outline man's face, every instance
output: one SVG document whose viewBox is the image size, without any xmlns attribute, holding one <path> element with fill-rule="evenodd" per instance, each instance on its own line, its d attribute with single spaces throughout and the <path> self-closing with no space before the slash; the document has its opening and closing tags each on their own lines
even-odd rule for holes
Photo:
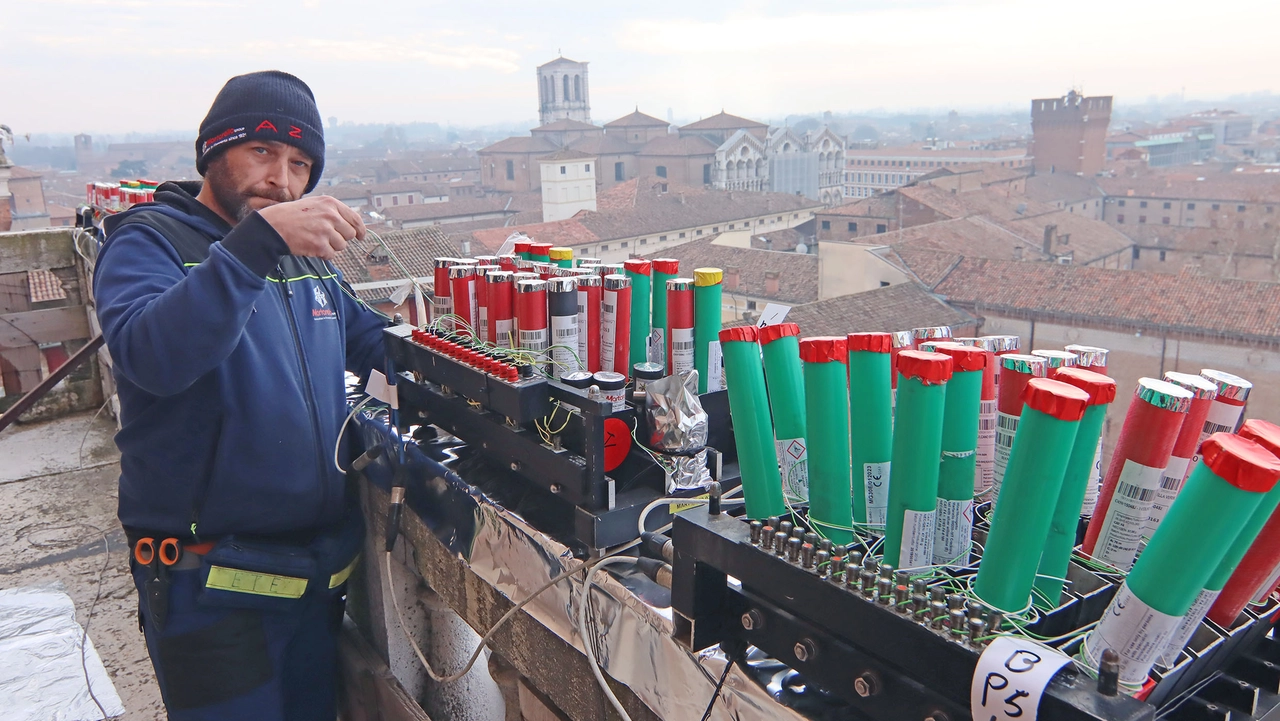
<svg viewBox="0 0 1280 721">
<path fill-rule="evenodd" d="M 234 145 L 209 163 L 205 177 L 205 183 L 224 212 L 238 222 L 254 212 L 274 204 L 296 200 L 302 196 L 310 176 L 312 161 L 305 153 L 291 145 L 274 141 L 251 141 Z"/>
</svg>

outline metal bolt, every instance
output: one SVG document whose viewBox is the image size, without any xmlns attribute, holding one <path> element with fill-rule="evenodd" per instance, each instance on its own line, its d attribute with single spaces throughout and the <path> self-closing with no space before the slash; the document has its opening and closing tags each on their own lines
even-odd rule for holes
<svg viewBox="0 0 1280 721">
<path fill-rule="evenodd" d="M 563 485 L 558 483 L 553 483 L 550 487 L 550 491 L 555 494 L 560 494 L 563 490 Z"/>
<path fill-rule="evenodd" d="M 801 566 L 807 570 L 813 568 L 814 564 L 814 546 L 809 543 L 803 543 L 800 548 Z"/>
<path fill-rule="evenodd" d="M 851 565 L 856 569 L 862 565 L 863 555 L 861 552 L 854 550 L 848 550 L 846 556 L 847 565 Z"/>
<path fill-rule="evenodd" d="M 789 537 L 794 526 L 791 521 L 782 521 L 776 526 L 779 532 L 786 534 Z"/>
<path fill-rule="evenodd" d="M 802 544 L 801 539 L 793 537 L 787 540 L 787 552 L 788 560 L 792 563 L 798 563 L 800 559 L 800 555 Z"/>
<path fill-rule="evenodd" d="M 876 586 L 876 601 L 883 605 L 888 605 L 892 603 L 893 597 L 893 582 L 889 579 L 882 576 L 877 579 Z"/>
<path fill-rule="evenodd" d="M 762 533 L 763 524 L 757 520 L 750 521 L 750 540 L 753 545 L 760 545 Z"/>
<path fill-rule="evenodd" d="M 510 463 L 510 470 L 519 472 L 521 466 L 518 461 L 514 461 Z"/>
<path fill-rule="evenodd" d="M 878 570 L 880 577 L 887 579 L 892 580 L 895 570 L 893 565 L 886 563 L 881 563 Z"/>
<path fill-rule="evenodd" d="M 816 547 L 819 543 L 819 537 L 817 533 L 811 532 L 807 532 L 803 534 L 802 540 L 806 543 L 812 544 Z"/>
<path fill-rule="evenodd" d="M 774 542 L 774 551 L 779 556 L 785 555 L 787 548 L 787 543 L 789 539 L 788 535 L 780 531 L 775 533 Z"/>
<path fill-rule="evenodd" d="M 764 525 L 761 530 L 761 535 L 760 544 L 763 549 L 768 550 L 772 549 L 775 536 L 775 532 L 774 527 L 768 525 Z"/>
<path fill-rule="evenodd" d="M 857 694 L 863 698 L 869 697 L 879 692 L 879 680 L 873 672 L 867 671 L 862 674 L 854 680 L 854 688 Z"/>
<path fill-rule="evenodd" d="M 803 638 L 794 645 L 793 649 L 793 653 L 797 660 L 801 662 L 805 662 L 813 660 L 817 657 L 817 648 L 815 642 L 811 639 L 807 638 Z"/>
<path fill-rule="evenodd" d="M 814 564 L 820 576 L 825 579 L 830 579 L 832 575 L 832 564 L 829 552 L 825 550 L 818 550 L 814 556 Z"/>
<path fill-rule="evenodd" d="M 862 594 L 867 598 L 872 599 L 874 598 L 877 577 L 875 573 L 869 569 L 863 568 L 860 573 L 860 578 Z"/>
<path fill-rule="evenodd" d="M 752 609 L 741 616 L 741 624 L 744 629 L 748 631 L 762 629 L 765 623 L 763 614 L 758 609 Z"/>
</svg>

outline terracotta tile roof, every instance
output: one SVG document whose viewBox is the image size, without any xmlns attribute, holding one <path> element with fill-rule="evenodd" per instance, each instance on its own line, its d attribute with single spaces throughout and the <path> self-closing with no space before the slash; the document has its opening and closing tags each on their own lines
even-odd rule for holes
<svg viewBox="0 0 1280 721">
<path fill-rule="evenodd" d="M 1013 232 L 1042 249 L 1046 226 L 1055 225 L 1055 238 L 1051 247 L 1051 253 L 1058 256 L 1070 253 L 1074 264 L 1084 264 L 1131 249 L 1133 241 L 1114 227 L 1104 222 L 1066 211 L 1058 211 L 1047 215 L 1030 218 L 1002 221 L 996 221 L 998 225 Z"/>
<path fill-rule="evenodd" d="M 552 132 L 570 130 L 601 130 L 600 126 L 570 119 L 563 118 L 535 128 L 530 132 Z"/>
<path fill-rule="evenodd" d="M 595 242 L 600 240 L 593 232 L 582 225 L 577 216 L 558 221 L 474 230 L 467 234 L 452 236 L 455 242 L 460 243 L 464 240 L 470 240 L 472 253 L 491 254 L 495 253 L 513 232 L 521 232 L 538 242 L 550 242 L 557 246 L 574 246 Z"/>
<path fill-rule="evenodd" d="M 1011 231 L 983 218 L 973 217 L 933 223 L 877 235 L 874 240 L 879 243 L 890 245 L 897 251 L 914 250 L 955 253 L 973 257 L 1012 259 L 1019 255 L 1026 260 L 1046 260 L 1041 251 L 1042 242 L 1032 242 Z"/>
<path fill-rule="evenodd" d="M 1216 172 L 1208 168 L 1201 167 L 1190 172 L 1166 173 L 1135 177 L 1098 178 L 1098 183 L 1108 196 L 1123 197 L 1145 197 L 1167 199 L 1212 200 L 1247 202 L 1280 202 L 1280 178 L 1275 175 Z"/>
<path fill-rule="evenodd" d="M 580 138 L 570 143 L 568 147 L 586 153 L 597 155 L 605 155 L 632 154 L 636 153 L 640 146 L 629 142 L 616 133 L 615 134 L 593 135 Z"/>
<path fill-rule="evenodd" d="M 68 297 L 60 279 L 52 272 L 48 270 L 29 270 L 27 276 L 30 303 L 39 303 L 65 299 Z"/>
<path fill-rule="evenodd" d="M 378 233 L 395 255 L 415 277 L 433 277 L 435 257 L 459 256 L 459 246 L 451 241 L 438 225 L 426 227 Z M 347 249 L 333 261 L 348 283 L 360 283 L 404 277 L 403 273 L 386 257 L 380 245 L 371 237 L 360 243 L 370 255 L 366 255 L 353 244 L 349 244 Z"/>
<path fill-rule="evenodd" d="M 1026 180 L 1025 193 L 1028 198 L 1036 201 L 1050 204 L 1058 202 L 1072 203 L 1088 199 L 1101 198 L 1104 194 L 1095 179 L 1062 173 L 1030 175 Z"/>
<path fill-rule="evenodd" d="M 330 196 L 340 200 L 344 200 L 367 199 L 369 192 L 371 186 L 362 184 L 350 183 L 340 183 L 336 185 L 319 187 L 314 191 L 314 194 Z"/>
<path fill-rule="evenodd" d="M 1171 274 L 1044 263 L 1032 263 L 965 258 L 933 290 L 951 302 L 974 308 L 976 313 L 991 312 L 1031 313 L 1068 322 L 1093 322 L 1133 328 L 1157 328 L 1161 330 L 1280 344 L 1280 284 L 1211 277 L 1192 273 Z"/>
<path fill-rule="evenodd" d="M 964 259 L 963 255 L 955 253 L 911 249 L 907 247 L 898 247 L 879 253 L 885 260 L 914 275 L 926 288 L 931 289 L 935 286 Z"/>
<path fill-rule="evenodd" d="M 381 214 L 395 222 L 431 220 L 485 213 L 505 213 L 514 214 L 515 210 L 511 206 L 513 202 L 510 196 L 490 196 L 478 198 L 455 198 L 442 202 L 395 206 L 381 209 Z"/>
<path fill-rule="evenodd" d="M 768 127 L 767 124 L 732 115 L 721 111 L 720 113 L 681 127 L 680 130 L 720 130 L 740 128 L 753 128 Z"/>
<path fill-rule="evenodd" d="M 1263 256 L 1270 259 L 1276 247 L 1278 238 L 1276 229 L 1237 229 L 1167 226 L 1159 224 L 1147 224 L 1125 228 L 1124 234 L 1142 247 L 1177 250 L 1195 253 L 1242 254 Z"/>
<path fill-rule="evenodd" d="M 818 257 L 814 255 L 715 245 L 716 235 L 663 251 L 663 256 L 680 260 L 681 275 L 692 278 L 693 269 L 703 267 L 718 267 L 727 271 L 736 268 L 740 274 L 738 290 L 725 292 L 795 304 L 815 301 L 818 297 L 818 279 L 820 267 Z M 779 291 L 774 294 L 767 293 L 767 273 L 778 273 Z"/>
<path fill-rule="evenodd" d="M 506 153 L 553 153 L 559 147 L 543 136 L 516 136 L 504 139 L 490 145 L 478 151 L 479 154 Z"/>
<path fill-rule="evenodd" d="M 951 306 L 935 297 L 925 288 L 915 283 L 908 282 L 855 294 L 847 295 L 797 306 L 788 313 L 786 320 L 799 324 L 803 336 L 832 335 L 843 335 L 854 332 L 884 332 L 931 326 L 947 326 L 955 329 L 975 324 L 975 319 L 967 313 Z"/>
<path fill-rule="evenodd" d="M 884 193 L 843 204 L 821 211 L 819 215 L 828 215 L 858 217 L 869 217 L 897 219 L 897 198 L 895 193 Z"/>
<path fill-rule="evenodd" d="M 424 183 L 413 181 L 395 180 L 366 186 L 370 195 L 376 195 L 389 193 L 420 192 L 425 196 L 430 197 L 448 195 L 446 186 L 434 183 Z"/>
<path fill-rule="evenodd" d="M 751 243 L 753 248 L 780 251 L 792 251 L 801 243 L 810 244 L 810 240 L 805 234 L 793 228 L 782 228 L 751 236 Z M 766 238 L 769 243 L 766 249 Z"/>
<path fill-rule="evenodd" d="M 667 135 L 669 136 L 655 138 L 647 142 L 636 154 L 640 156 L 713 156 L 718 148 L 715 144 L 701 136 L 683 136 Z"/>
<path fill-rule="evenodd" d="M 51 219 L 61 219 L 70 218 L 75 216 L 75 209 L 70 207 L 55 203 L 46 203 L 46 209 L 49 214 Z"/>
<path fill-rule="evenodd" d="M 649 127 L 665 127 L 669 125 L 667 121 L 639 112 L 637 108 L 634 112 L 612 121 L 604 124 L 604 128 Z"/>
<path fill-rule="evenodd" d="M 42 178 L 44 174 L 19 166 L 12 166 L 10 173 L 10 179 L 35 179 Z"/>
<path fill-rule="evenodd" d="M 590 159 L 596 157 L 592 154 L 569 148 L 563 148 L 550 155 L 539 158 L 539 162 L 569 160 Z"/>
</svg>

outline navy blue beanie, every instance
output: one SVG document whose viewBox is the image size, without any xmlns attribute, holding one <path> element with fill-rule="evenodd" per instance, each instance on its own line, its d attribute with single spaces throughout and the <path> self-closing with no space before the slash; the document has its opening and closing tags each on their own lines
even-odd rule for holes
<svg viewBox="0 0 1280 721">
<path fill-rule="evenodd" d="M 203 177 L 211 159 L 235 144 L 249 140 L 264 140 L 277 141 L 293 145 L 308 155 L 313 162 L 305 193 L 313 190 L 323 172 L 325 147 L 321 120 L 313 94 L 305 83 L 293 75 L 279 71 L 263 71 L 233 77 L 224 86 L 215 99 L 201 126 L 196 143 L 196 168 Z"/>
</svg>

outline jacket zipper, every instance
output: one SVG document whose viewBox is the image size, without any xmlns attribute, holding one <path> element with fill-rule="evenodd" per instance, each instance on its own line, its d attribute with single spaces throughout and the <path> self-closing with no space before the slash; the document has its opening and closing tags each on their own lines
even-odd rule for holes
<svg viewBox="0 0 1280 721">
<path fill-rule="evenodd" d="M 294 294 L 280 265 L 276 269 L 281 281 L 281 296 L 292 333 L 304 385 L 304 391 L 310 416 L 317 455 L 317 477 L 320 482 L 321 515 L 327 510 L 327 483 L 325 483 L 325 471 L 323 445 L 308 366 L 302 346 L 299 330 L 290 299 Z"/>
</svg>

